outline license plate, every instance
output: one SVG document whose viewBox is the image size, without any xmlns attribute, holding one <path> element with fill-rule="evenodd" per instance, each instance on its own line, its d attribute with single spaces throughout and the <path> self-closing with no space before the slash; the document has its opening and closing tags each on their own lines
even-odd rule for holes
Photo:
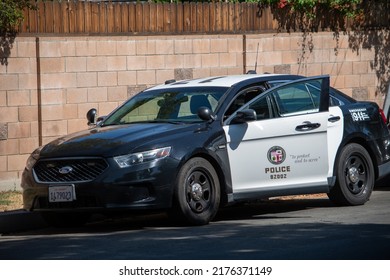
<svg viewBox="0 0 390 280">
<path fill-rule="evenodd" d="M 74 185 L 65 185 L 63 186 L 50 186 L 49 189 L 49 202 L 67 202 L 71 201 L 76 200 L 75 187 Z"/>
</svg>

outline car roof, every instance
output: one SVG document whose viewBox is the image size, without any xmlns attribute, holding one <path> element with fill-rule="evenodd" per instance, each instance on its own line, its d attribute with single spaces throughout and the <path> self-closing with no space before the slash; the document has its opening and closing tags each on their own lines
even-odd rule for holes
<svg viewBox="0 0 390 280">
<path fill-rule="evenodd" d="M 231 75 L 210 77 L 177 81 L 173 80 L 168 81 L 164 84 L 149 88 L 154 90 L 157 89 L 162 89 L 184 87 L 230 87 L 240 82 L 251 79 L 258 78 L 265 78 L 283 76 L 285 77 L 287 75 L 277 74 L 244 74 L 240 75 Z"/>
</svg>

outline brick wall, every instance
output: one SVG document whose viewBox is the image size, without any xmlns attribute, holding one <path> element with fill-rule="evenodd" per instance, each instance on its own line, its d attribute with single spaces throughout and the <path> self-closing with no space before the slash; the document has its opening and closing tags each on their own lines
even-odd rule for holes
<svg viewBox="0 0 390 280">
<path fill-rule="evenodd" d="M 338 40 L 334 40 L 333 33 L 314 33 L 309 42 L 297 33 L 293 34 L 232 35 L 128 37 L 42 37 L 38 38 L 18 37 L 12 47 L 8 65 L 0 65 L 0 188 L 18 188 L 21 174 L 28 156 L 40 143 L 44 144 L 60 136 L 87 128 L 85 114 L 92 107 L 97 108 L 100 115 L 105 115 L 139 90 L 174 78 L 180 79 L 219 75 L 240 74 L 255 67 L 257 57 L 257 72 L 286 73 L 308 75 L 331 74 L 331 84 L 346 93 L 359 99 L 377 101 L 381 106 L 383 96 L 377 93 L 378 80 L 375 70 L 371 67 L 375 54 L 373 48 L 354 51 L 349 48 L 348 35 L 340 36 Z"/>
</svg>

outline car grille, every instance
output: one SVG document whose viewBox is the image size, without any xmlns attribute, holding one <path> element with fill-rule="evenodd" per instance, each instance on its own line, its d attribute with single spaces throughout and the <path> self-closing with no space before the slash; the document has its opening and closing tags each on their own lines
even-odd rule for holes
<svg viewBox="0 0 390 280">
<path fill-rule="evenodd" d="M 94 180 L 96 178 L 105 171 L 108 166 L 107 162 L 103 159 L 97 158 L 91 159 L 70 159 L 48 160 L 42 160 L 37 163 L 33 168 L 36 180 L 42 183 L 59 183 L 63 182 L 70 183 L 86 182 Z"/>
</svg>

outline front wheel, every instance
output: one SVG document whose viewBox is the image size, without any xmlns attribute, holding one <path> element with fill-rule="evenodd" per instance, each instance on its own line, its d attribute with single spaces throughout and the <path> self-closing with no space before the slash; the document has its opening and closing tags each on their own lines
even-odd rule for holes
<svg viewBox="0 0 390 280">
<path fill-rule="evenodd" d="M 179 172 L 174 194 L 174 206 L 171 212 L 171 216 L 173 215 L 191 225 L 204 225 L 209 223 L 215 216 L 218 210 L 220 202 L 220 185 L 218 176 L 213 166 L 208 161 L 203 158 L 193 158 L 186 162 Z"/>
<path fill-rule="evenodd" d="M 375 181 L 374 169 L 372 161 L 366 149 L 360 145 L 355 143 L 353 143 L 345 146 L 342 150 L 338 158 L 336 168 L 336 184 L 329 193 L 328 196 L 333 202 L 339 205 L 361 205 L 368 201 L 371 195 Z"/>
</svg>

